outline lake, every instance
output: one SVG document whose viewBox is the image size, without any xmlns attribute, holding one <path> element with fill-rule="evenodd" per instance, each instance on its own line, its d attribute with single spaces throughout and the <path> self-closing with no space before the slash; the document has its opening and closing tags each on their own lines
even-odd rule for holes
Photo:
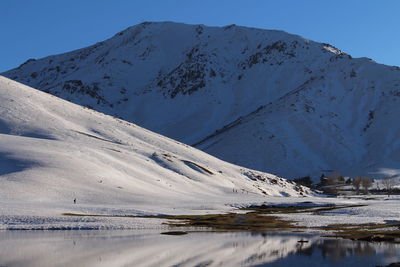
<svg viewBox="0 0 400 267">
<path fill-rule="evenodd" d="M 400 244 L 380 243 L 374 243 L 321 237 L 317 235 L 305 234 L 253 234 L 246 232 L 190 232 L 184 235 L 165 235 L 156 230 L 115 230 L 111 231 L 90 230 L 86 231 L 0 231 L 0 266 L 353 266 L 378 266 L 400 261 Z"/>
</svg>

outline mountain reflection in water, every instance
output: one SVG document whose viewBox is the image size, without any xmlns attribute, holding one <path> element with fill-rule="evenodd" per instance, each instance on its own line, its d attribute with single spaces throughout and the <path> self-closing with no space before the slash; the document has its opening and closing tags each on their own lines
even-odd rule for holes
<svg viewBox="0 0 400 267">
<path fill-rule="evenodd" d="M 159 231 L 150 230 L 130 231 L 93 231 L 6 231 L 0 232 L 0 266 L 171 266 L 322 266 L 342 266 L 350 264 L 354 266 L 367 266 L 386 265 L 390 263 L 400 261 L 400 244 L 378 243 L 372 243 L 348 240 L 323 238 L 315 235 L 287 234 L 216 233 L 199 232 L 176 236 L 170 235 L 161 235 Z"/>
</svg>

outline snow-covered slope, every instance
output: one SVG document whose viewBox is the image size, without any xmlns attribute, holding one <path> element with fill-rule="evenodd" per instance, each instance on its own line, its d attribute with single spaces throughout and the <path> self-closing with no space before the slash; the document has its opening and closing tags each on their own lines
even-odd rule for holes
<svg viewBox="0 0 400 267">
<path fill-rule="evenodd" d="M 318 43 L 284 32 L 248 28 L 232 25 L 224 27 L 208 27 L 201 25 L 169 23 L 144 23 L 131 27 L 109 39 L 89 47 L 68 53 L 29 61 L 3 75 L 65 99 L 129 121 L 172 138 L 197 147 L 220 158 L 236 164 L 293 178 L 312 174 L 316 177 L 328 170 L 335 170 L 346 175 L 369 175 L 373 176 L 394 175 L 399 173 L 400 154 L 398 138 L 400 133 L 400 126 L 397 122 L 400 114 L 400 68 L 378 64 L 366 58 L 355 59 L 330 45 Z"/>
<path fill-rule="evenodd" d="M 135 125 L 68 102 L 0 76 L 0 215 L 14 214 L 23 215 L 46 206 L 46 212 L 60 214 L 81 205 L 101 207 L 96 212 L 109 206 L 115 209 L 128 206 L 133 214 L 151 212 L 161 213 L 166 206 L 170 211 L 184 207 L 209 207 L 213 205 L 238 204 L 254 201 L 262 201 L 265 196 L 296 196 L 307 195 L 308 191 L 276 176 L 239 167 L 222 161 L 196 149 L 151 132 Z M 75 198 L 78 205 L 72 204 Z"/>
</svg>

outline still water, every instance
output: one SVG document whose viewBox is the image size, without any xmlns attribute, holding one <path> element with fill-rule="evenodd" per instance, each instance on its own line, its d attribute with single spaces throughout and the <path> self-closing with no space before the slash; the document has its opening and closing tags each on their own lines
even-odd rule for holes
<svg viewBox="0 0 400 267">
<path fill-rule="evenodd" d="M 400 244 L 374 243 L 320 237 L 315 235 L 283 234 L 218 233 L 198 232 L 185 235 L 163 235 L 158 231 L 103 231 L 94 230 L 90 231 L 0 231 L 0 266 L 353 266 L 383 266 L 395 262 L 400 262 Z"/>
</svg>

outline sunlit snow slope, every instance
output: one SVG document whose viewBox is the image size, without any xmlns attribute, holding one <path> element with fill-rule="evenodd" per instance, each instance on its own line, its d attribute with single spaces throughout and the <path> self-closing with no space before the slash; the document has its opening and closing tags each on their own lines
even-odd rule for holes
<svg viewBox="0 0 400 267">
<path fill-rule="evenodd" d="M 233 204 L 249 201 L 250 198 L 261 199 L 265 196 L 297 196 L 309 194 L 304 189 L 275 176 L 239 167 L 222 161 L 196 149 L 151 132 L 135 125 L 62 100 L 56 97 L 0 76 L 0 191 L 1 213 L 8 213 L 7 208 L 13 207 L 13 203 L 18 203 L 18 208 L 31 207 L 36 208 L 49 203 L 55 206 L 68 204 L 73 206 L 73 199 L 77 199 L 78 204 L 95 205 L 123 205 L 139 209 L 157 210 L 156 206 L 161 204 L 176 208 L 189 203 L 205 204 L 216 202 L 223 204 Z"/>
<path fill-rule="evenodd" d="M 400 114 L 400 68 L 378 64 L 367 58 L 355 59 L 330 45 L 315 42 L 280 31 L 263 30 L 236 26 L 210 27 L 166 22 L 162 23 L 144 23 L 128 28 L 105 41 L 86 48 L 63 54 L 29 61 L 3 75 L 65 99 L 123 119 L 198 148 L 232 163 L 277 174 L 284 177 L 294 178 L 307 175 L 318 177 L 322 173 L 333 170 L 349 175 L 387 176 L 399 174 L 400 150 L 398 118 Z"/>
</svg>

